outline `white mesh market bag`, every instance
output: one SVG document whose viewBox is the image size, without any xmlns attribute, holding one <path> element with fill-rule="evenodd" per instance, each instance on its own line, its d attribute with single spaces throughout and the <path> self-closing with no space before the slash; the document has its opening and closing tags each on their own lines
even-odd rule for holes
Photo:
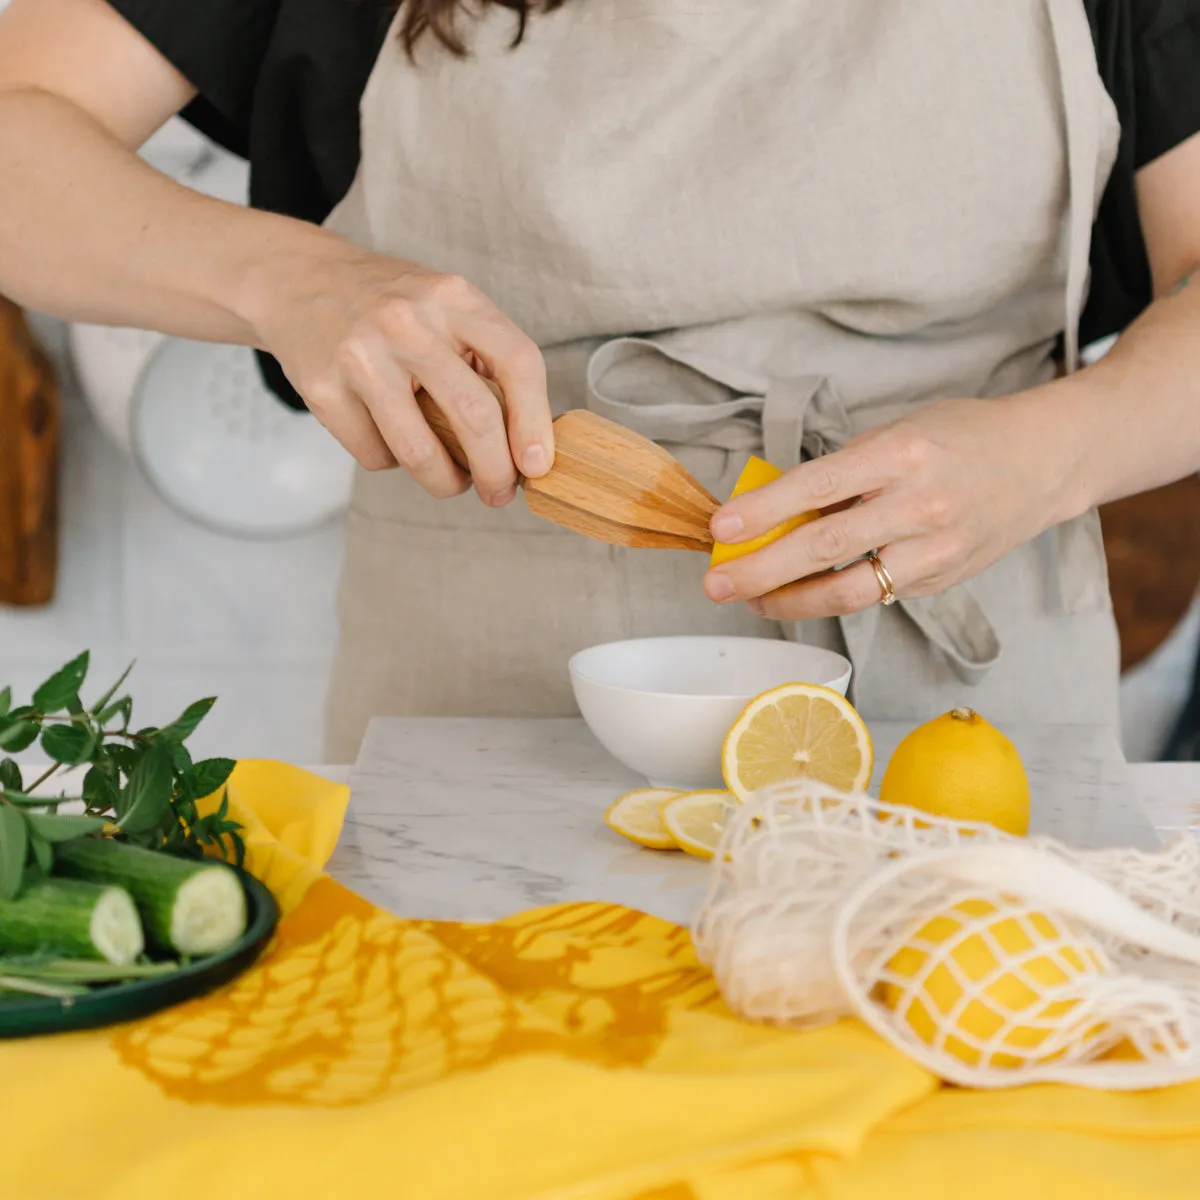
<svg viewBox="0 0 1200 1200">
<path fill-rule="evenodd" d="M 805 782 L 780 785 L 733 812 L 714 862 L 710 889 L 693 928 L 696 945 L 731 1008 L 744 1018 L 802 1027 L 853 1015 L 935 1074 L 966 1087 L 993 1088 L 1053 1081 L 1111 1089 L 1149 1089 L 1200 1077 L 1200 847 L 1186 836 L 1158 854 L 1129 850 L 1075 851 L 1049 838 L 1016 839 L 988 826 L 952 822 Z"/>
</svg>

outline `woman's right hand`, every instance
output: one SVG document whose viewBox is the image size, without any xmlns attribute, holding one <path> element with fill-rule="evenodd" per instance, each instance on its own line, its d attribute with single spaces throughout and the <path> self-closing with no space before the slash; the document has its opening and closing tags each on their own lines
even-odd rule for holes
<svg viewBox="0 0 1200 1200">
<path fill-rule="evenodd" d="M 368 471 L 402 466 L 427 491 L 438 498 L 459 495 L 472 484 L 487 505 L 502 506 L 514 497 L 519 475 L 543 476 L 553 462 L 553 437 L 544 363 L 537 345 L 502 314 L 482 293 L 460 277 L 438 274 L 416 264 L 366 251 L 326 233 L 310 253 L 288 253 L 281 262 L 254 271 L 253 296 L 247 305 L 262 348 L 273 354 L 312 412 Z M 430 394 L 457 434 L 470 465 L 470 475 L 456 466 L 420 412 L 415 396 L 420 387 Z M 508 411 L 507 428 L 501 408 L 484 377 L 499 385 Z"/>
</svg>

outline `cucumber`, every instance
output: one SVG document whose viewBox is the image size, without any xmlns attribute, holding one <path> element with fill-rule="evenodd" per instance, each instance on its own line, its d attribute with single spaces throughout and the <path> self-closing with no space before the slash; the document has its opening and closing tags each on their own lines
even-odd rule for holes
<svg viewBox="0 0 1200 1200">
<path fill-rule="evenodd" d="M 137 909 L 129 893 L 119 886 L 109 886 L 70 879 L 48 879 L 28 884 L 14 901 L 0 900 L 0 952 L 15 954 L 51 953 L 106 961 L 121 966 L 133 963 L 144 950 L 144 933 Z"/>
<path fill-rule="evenodd" d="M 96 883 L 112 884 L 127 889 L 142 916 L 149 940 L 158 948 L 193 957 L 214 954 L 235 943 L 245 931 L 247 919 L 245 892 L 237 875 L 228 867 L 211 860 L 188 860 L 103 838 L 86 837 L 55 846 L 55 871 Z"/>
</svg>

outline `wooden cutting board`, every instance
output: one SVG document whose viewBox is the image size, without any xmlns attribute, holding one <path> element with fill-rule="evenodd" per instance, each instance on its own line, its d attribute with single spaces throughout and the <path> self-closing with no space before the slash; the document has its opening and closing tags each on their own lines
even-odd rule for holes
<svg viewBox="0 0 1200 1200">
<path fill-rule="evenodd" d="M 0 603 L 25 606 L 46 604 L 54 597 L 58 548 L 57 525 L 58 470 L 61 420 L 59 391 L 51 364 L 32 336 L 20 309 L 0 296 Z"/>
<path fill-rule="evenodd" d="M 1127 671 L 1149 657 L 1173 632 L 1190 607 L 1200 585 L 1200 478 L 1193 475 L 1172 485 L 1112 503 L 1101 510 L 1114 610 L 1121 637 L 1122 669 Z"/>
</svg>

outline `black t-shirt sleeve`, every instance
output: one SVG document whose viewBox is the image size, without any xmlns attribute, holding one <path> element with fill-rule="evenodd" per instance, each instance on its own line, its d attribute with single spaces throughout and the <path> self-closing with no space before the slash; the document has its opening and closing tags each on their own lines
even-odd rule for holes
<svg viewBox="0 0 1200 1200">
<path fill-rule="evenodd" d="M 1095 40 L 1099 70 L 1121 121 L 1121 139 L 1117 162 L 1103 198 L 1093 239 L 1091 296 L 1083 320 L 1081 336 L 1084 343 L 1123 331 L 1150 304 L 1154 290 L 1142 232 L 1134 179 L 1139 170 L 1200 131 L 1200 0 L 1086 0 Z"/>
<path fill-rule="evenodd" d="M 207 134 L 231 149 L 246 153 L 257 87 L 277 20 L 280 0 L 107 0 L 111 7 L 118 12 L 190 81 L 200 95 L 184 115 Z"/>
<path fill-rule="evenodd" d="M 1200 0 L 1132 0 L 1133 43 L 1133 95 L 1135 106 L 1135 167 L 1140 169 L 1200 131 Z"/>
</svg>

